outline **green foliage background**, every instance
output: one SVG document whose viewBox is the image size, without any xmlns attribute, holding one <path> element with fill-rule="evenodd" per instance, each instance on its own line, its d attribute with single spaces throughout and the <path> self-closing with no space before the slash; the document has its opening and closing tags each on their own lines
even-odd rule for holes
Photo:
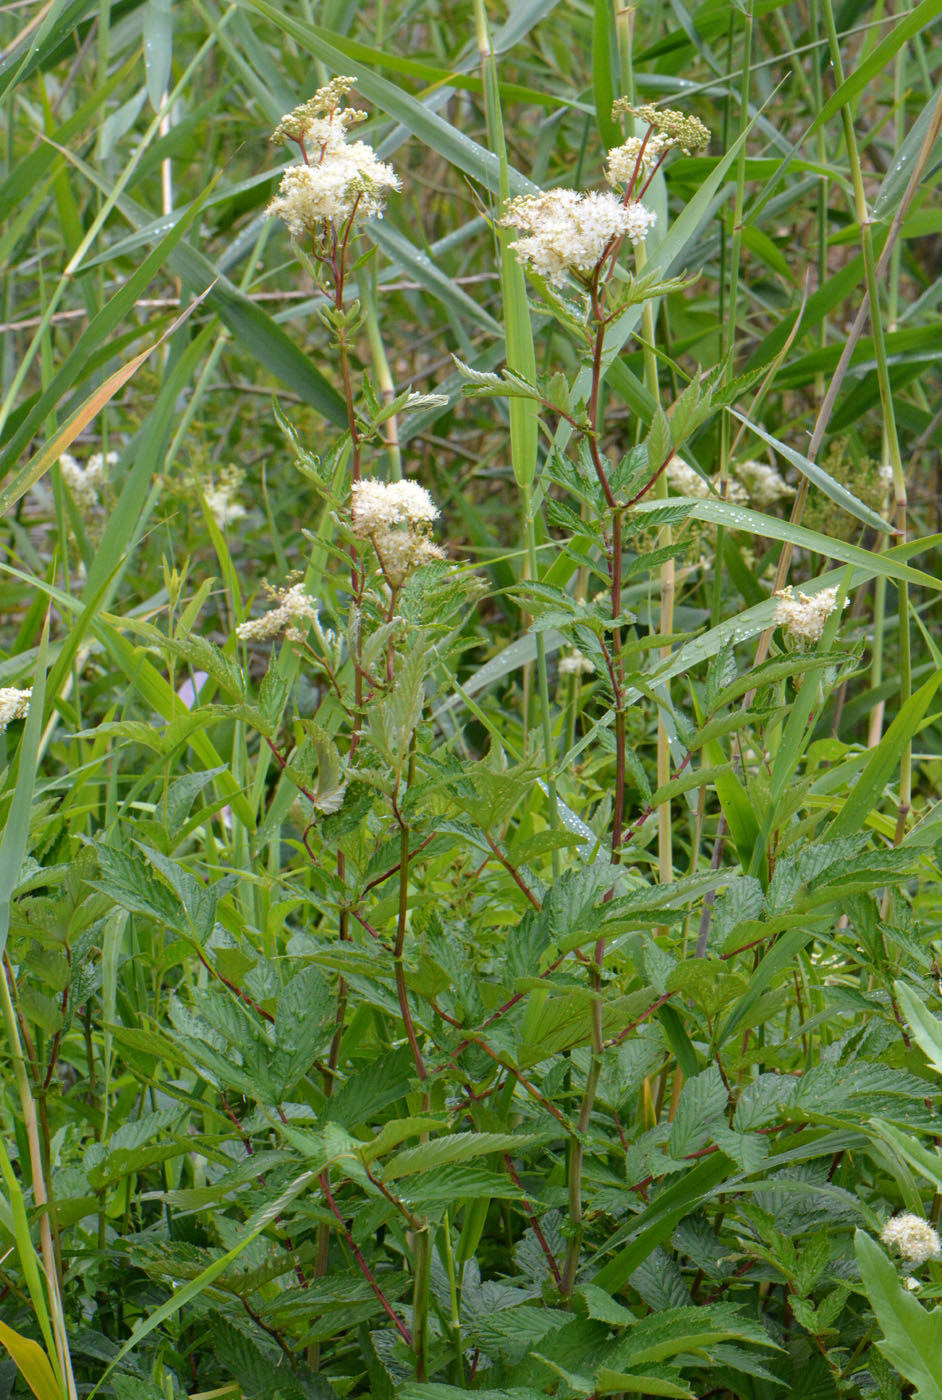
<svg viewBox="0 0 942 1400">
<path fill-rule="evenodd" d="M 0 686 L 34 688 L 29 718 L 0 733 L 0 906 L 5 1033 L 0 1060 L 0 1390 L 49 1400 L 99 1392 L 128 1400 L 214 1395 L 276 1400 L 683 1396 L 942 1396 L 937 1261 L 910 1288 L 874 1239 L 894 1211 L 939 1220 L 939 775 L 939 51 L 941 3 L 648 3 L 390 4 L 59 0 L 1 13 L 3 325 L 0 353 Z M 624 614 L 614 624 L 605 561 L 611 528 L 577 421 L 591 384 L 573 296 L 528 284 L 495 224 L 508 194 L 602 186 L 604 151 L 624 138 L 611 104 L 621 94 L 684 108 L 713 130 L 708 154 L 673 157 L 649 195 L 659 214 L 635 288 L 605 346 L 600 440 L 625 501 L 675 446 L 706 481 L 759 456 L 809 493 L 803 511 L 712 494 L 665 507 L 666 479 L 626 516 Z M 371 119 L 358 133 L 397 168 L 404 186 L 358 247 L 349 335 L 372 475 L 417 477 L 435 497 L 450 566 L 419 571 L 387 614 L 379 580 L 361 616 L 350 615 L 347 404 L 322 298 L 267 209 L 286 159 L 267 139 L 280 117 L 333 75 L 348 73 Z M 307 649 L 239 643 L 235 630 L 296 572 L 318 596 L 332 639 Z M 783 549 L 796 586 L 839 586 L 852 600 L 810 651 L 771 631 Z M 83 512 L 58 463 L 62 454 L 117 453 L 98 509 Z M 353 654 L 365 655 L 373 689 L 351 746 Z M 909 502 L 901 514 L 878 471 L 898 442 Z M 235 479 L 243 516 L 219 524 L 206 494 Z M 626 766 L 625 843 L 609 860 L 620 753 Z M 442 398 L 398 414 L 395 437 L 382 408 L 408 389 Z M 613 634 L 623 647 L 624 696 L 604 668 Z M 578 678 L 557 665 L 576 646 L 596 667 Z"/>
</svg>

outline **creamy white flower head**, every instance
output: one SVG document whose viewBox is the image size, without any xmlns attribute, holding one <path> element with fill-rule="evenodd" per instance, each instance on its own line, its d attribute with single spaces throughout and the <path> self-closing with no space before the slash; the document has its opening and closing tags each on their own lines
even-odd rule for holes
<svg viewBox="0 0 942 1400">
<path fill-rule="evenodd" d="M 447 559 L 444 550 L 421 534 L 414 533 L 411 529 L 392 529 L 379 531 L 372 536 L 372 541 L 388 584 L 398 588 L 414 570 L 426 564 Z"/>
<path fill-rule="evenodd" d="M 206 488 L 203 493 L 206 504 L 220 529 L 224 529 L 230 525 L 245 517 L 246 511 L 244 507 L 234 499 L 234 488 L 224 485 Z"/>
<path fill-rule="evenodd" d="M 821 638 L 827 618 L 836 610 L 837 587 L 823 589 L 811 597 L 801 593 L 795 596 L 790 585 L 775 594 L 777 602 L 773 617 L 774 626 L 782 626 L 789 637 L 802 642 L 816 642 Z M 845 597 L 844 607 L 848 601 Z"/>
<path fill-rule="evenodd" d="M 626 236 L 633 245 L 637 245 L 643 241 L 648 231 L 655 225 L 657 218 L 656 212 L 650 209 L 639 201 L 634 201 L 625 206 L 625 212 L 627 217 L 626 230 Z"/>
<path fill-rule="evenodd" d="M 641 137 L 630 137 L 621 145 L 610 150 L 606 167 L 606 177 L 613 186 L 631 186 L 637 177 L 649 174 L 664 153 L 671 145 L 670 140 L 660 133 L 652 132 L 645 144 Z"/>
<path fill-rule="evenodd" d="M 656 220 L 656 214 L 638 202 L 625 206 L 618 196 L 608 192 L 581 193 L 573 190 L 556 189 L 537 196 L 523 196 L 512 201 L 500 223 L 529 235 L 510 244 L 520 261 L 553 284 L 561 286 L 568 271 L 591 274 L 615 238 L 627 237 L 633 243 L 639 243 Z"/>
<path fill-rule="evenodd" d="M 750 459 L 736 465 L 735 470 L 738 477 L 745 485 L 752 500 L 761 507 L 768 506 L 795 495 L 795 490 L 781 476 L 776 470 L 760 460 Z"/>
<path fill-rule="evenodd" d="M 557 670 L 559 677 L 568 675 L 577 676 L 594 673 L 595 667 L 592 661 L 581 652 L 574 649 L 568 654 L 561 657 L 558 662 Z"/>
<path fill-rule="evenodd" d="M 1 687 L 0 692 L 0 732 L 3 732 L 11 721 L 24 718 L 28 715 L 31 695 L 31 689 L 19 689 L 11 687 Z"/>
<path fill-rule="evenodd" d="M 912 1213 L 904 1213 L 889 1220 L 881 1233 L 881 1240 L 887 1245 L 897 1248 L 904 1262 L 909 1265 L 917 1266 L 931 1259 L 939 1259 L 941 1251 L 939 1234 L 927 1221 Z"/>
<path fill-rule="evenodd" d="M 704 499 L 711 495 L 708 483 L 687 463 L 676 454 L 670 460 L 665 470 L 668 481 L 682 496 Z"/>
<path fill-rule="evenodd" d="M 713 485 L 717 495 L 728 503 L 748 504 L 749 498 L 746 489 L 741 482 L 732 477 L 727 477 L 725 485 L 725 495 L 722 488 L 722 479 L 718 476 L 713 478 Z"/>
<path fill-rule="evenodd" d="M 395 525 L 423 526 L 432 523 L 440 514 L 428 492 L 416 481 L 407 479 L 387 484 L 371 478 L 367 478 L 353 484 L 351 491 L 351 512 L 353 532 L 362 539 Z"/>
<path fill-rule="evenodd" d="M 65 452 L 58 461 L 64 482 L 77 507 L 83 515 L 89 515 L 101 506 L 99 491 L 106 481 L 107 467 L 115 465 L 119 455 L 113 451 L 106 454 L 98 453 L 92 454 L 83 468 L 75 458 Z"/>
<path fill-rule="evenodd" d="M 319 603 L 308 595 L 303 582 L 299 582 L 286 589 L 276 590 L 277 605 L 258 618 L 243 622 L 237 629 L 237 636 L 244 641 L 260 641 L 269 640 L 283 633 L 290 640 L 303 640 L 307 624 L 316 622 L 319 611 Z"/>
<path fill-rule="evenodd" d="M 325 223 L 344 223 L 352 217 L 358 220 L 373 217 L 382 217 L 387 191 L 401 189 L 401 183 L 391 166 L 377 159 L 371 147 L 362 141 L 347 143 L 341 139 L 340 144 L 331 144 L 313 152 L 313 163 L 290 167 L 283 175 L 277 196 L 268 207 L 268 214 L 282 218 L 293 237 L 299 240 L 317 236 Z"/>
</svg>

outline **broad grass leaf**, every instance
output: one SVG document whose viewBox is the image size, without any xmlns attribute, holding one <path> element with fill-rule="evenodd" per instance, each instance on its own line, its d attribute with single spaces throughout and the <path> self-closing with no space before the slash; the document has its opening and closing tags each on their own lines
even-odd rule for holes
<svg viewBox="0 0 942 1400">
<path fill-rule="evenodd" d="M 106 343 L 199 215 L 214 179 L 101 310 L 93 318 L 46 386 L 33 407 L 4 446 L 0 462 L 0 474 L 5 474 L 19 461 L 27 445 L 79 378 L 91 354 Z M 152 345 L 109 376 L 69 417 L 45 448 L 36 453 L 0 491 L 0 514 L 4 513 L 58 458 L 76 436 L 133 375 L 160 344 L 192 314 L 199 302 L 194 302 L 184 310 Z M 214 278 L 210 275 L 197 290 L 203 295 Z"/>
<path fill-rule="evenodd" d="M 761 514 L 745 507 L 711 499 L 688 502 L 688 513 L 695 518 L 731 529 L 747 531 L 757 535 L 789 542 L 813 553 L 871 570 L 876 573 L 938 591 L 942 588 L 942 580 L 924 572 L 894 561 L 891 550 L 877 554 L 782 519 Z M 657 502 L 641 502 L 634 509 L 642 516 L 660 508 Z"/>
<path fill-rule="evenodd" d="M 763 957 L 752 976 L 749 989 L 733 1009 L 720 1029 L 716 1033 L 714 1044 L 719 1048 L 725 1045 L 765 991 L 772 985 L 776 977 L 791 966 L 794 958 L 814 936 L 814 930 L 799 927 L 791 929 L 781 935 Z"/>
<path fill-rule="evenodd" d="M 883 71 L 900 48 L 934 21 L 942 12 L 942 0 L 923 0 L 915 8 L 907 12 L 888 34 L 864 60 L 856 65 L 854 70 L 824 103 L 805 134 L 805 141 L 843 108 L 848 107 L 875 77 Z"/>
<path fill-rule="evenodd" d="M 875 219 L 889 218 L 896 212 L 909 181 L 915 159 L 920 151 L 938 107 L 938 97 L 935 103 L 927 102 L 891 159 L 873 206 Z M 928 178 L 939 158 L 940 144 L 938 139 L 929 158 L 924 178 Z"/>
<path fill-rule="evenodd" d="M 917 729 L 931 702 L 942 679 L 942 671 L 938 671 L 906 701 L 870 757 L 865 768 L 828 829 L 827 836 L 832 840 L 861 830 L 882 799 L 885 787 L 898 766 L 901 754 Z"/>
<path fill-rule="evenodd" d="M 875 1117 L 870 1120 L 870 1124 L 878 1138 L 885 1142 L 906 1162 L 925 1179 L 934 1185 L 937 1191 L 942 1191 L 942 1152 L 929 1150 L 916 1138 L 902 1131 L 880 1118 Z"/>
<path fill-rule="evenodd" d="M 663 1189 L 649 1206 L 616 1231 L 604 1248 L 591 1262 L 596 1265 L 604 1254 L 621 1245 L 626 1238 L 631 1238 L 594 1276 L 593 1281 L 597 1286 L 613 1294 L 622 1288 L 635 1270 L 656 1246 L 664 1243 L 684 1217 L 694 1213 L 702 1203 L 712 1197 L 731 1169 L 724 1154 L 718 1152 L 706 1157 L 684 1173 L 682 1178 Z"/>
<path fill-rule="evenodd" d="M 154 110 L 158 110 L 167 91 L 171 70 L 173 50 L 173 17 L 171 0 L 146 0 L 144 19 L 144 52 L 147 92 Z"/>
<path fill-rule="evenodd" d="M 63 1400 L 63 1395 L 46 1352 L 35 1341 L 23 1336 L 4 1322 L 0 1320 L 0 1341 L 16 1364 L 18 1369 L 37 1400 Z"/>
<path fill-rule="evenodd" d="M 814 485 L 841 508 L 871 528 L 885 534 L 894 534 L 893 527 L 878 514 L 863 503 L 850 491 L 805 455 L 768 433 L 764 429 L 731 407 L 730 412 L 753 433 L 792 465 Z"/>
<path fill-rule="evenodd" d="M 866 1291 L 884 1337 L 876 1344 L 902 1375 L 913 1384 L 918 1400 L 942 1400 L 942 1310 L 938 1307 L 929 1312 L 901 1284 L 896 1268 L 869 1235 L 858 1229 L 854 1238 L 855 1251 Z"/>
<path fill-rule="evenodd" d="M 449 277 L 430 256 L 412 243 L 385 219 L 370 224 L 370 238 L 405 275 L 419 282 L 428 294 L 455 312 L 461 319 L 470 321 L 492 335 L 502 335 L 503 331 L 499 322 L 483 307 Z"/>
<path fill-rule="evenodd" d="M 39 69 L 45 67 L 61 44 L 74 40 L 75 29 L 82 21 L 97 13 L 96 0 L 55 0 L 42 15 L 42 21 L 35 32 L 31 26 L 26 26 L 23 36 L 8 48 L 0 65 L 0 96 L 29 78 Z"/>
<path fill-rule="evenodd" d="M 907 983 L 897 980 L 893 986 L 900 1006 L 912 1031 L 914 1037 L 935 1071 L 942 1075 L 942 1023 L 929 1010 L 925 1003 Z"/>
</svg>

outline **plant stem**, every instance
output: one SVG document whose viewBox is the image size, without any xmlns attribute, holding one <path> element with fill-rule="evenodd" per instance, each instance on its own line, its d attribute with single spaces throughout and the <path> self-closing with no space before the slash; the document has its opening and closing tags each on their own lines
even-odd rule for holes
<svg viewBox="0 0 942 1400">
<path fill-rule="evenodd" d="M 449 1287 L 449 1318 L 448 1325 L 454 1350 L 454 1358 L 452 1366 L 452 1379 L 458 1386 L 463 1387 L 465 1382 L 461 1335 L 460 1311 L 454 1253 L 452 1242 L 449 1212 L 445 1210 L 443 1219 L 442 1232 L 444 1258 Z"/>
<path fill-rule="evenodd" d="M 591 1014 L 591 1044 L 592 1056 L 576 1127 L 578 1136 L 571 1138 L 568 1149 L 568 1200 L 570 1233 L 560 1290 L 565 1297 L 571 1295 L 576 1279 L 584 1234 L 582 1203 L 582 1175 L 584 1159 L 584 1136 L 588 1128 L 601 1073 L 603 1052 L 602 989 L 602 966 L 604 958 L 605 937 L 597 940 L 589 978 L 593 996 Z"/>
<path fill-rule="evenodd" d="M 428 1075 L 416 1034 L 409 1004 L 404 965 L 404 948 L 408 916 L 408 897 L 410 852 L 409 845 L 410 828 L 402 816 L 397 803 L 394 810 L 400 829 L 399 887 L 396 936 L 394 954 L 396 988 L 403 1023 L 412 1053 L 417 1075 L 424 1085 Z M 408 780 L 410 787 L 414 781 L 415 761 L 415 735 L 413 734 L 410 747 Z"/>
<path fill-rule="evenodd" d="M 414 1235 L 413 1347 L 415 1359 L 416 1381 L 423 1382 L 427 1381 L 428 1361 L 428 1327 L 431 1250 L 431 1230 L 426 1222 Z"/>
</svg>

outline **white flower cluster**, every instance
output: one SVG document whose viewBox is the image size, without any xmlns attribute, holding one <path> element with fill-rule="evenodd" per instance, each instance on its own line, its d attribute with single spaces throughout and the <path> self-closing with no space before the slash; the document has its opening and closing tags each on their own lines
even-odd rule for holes
<svg viewBox="0 0 942 1400">
<path fill-rule="evenodd" d="M 378 160 L 371 146 L 361 141 L 347 142 L 346 129 L 365 115 L 352 109 L 340 109 L 339 102 L 354 79 L 337 79 L 283 119 L 272 138 L 298 141 L 306 163 L 289 168 L 282 177 L 278 195 L 268 207 L 269 215 L 282 217 L 293 237 L 300 240 L 321 234 L 324 223 L 344 224 L 350 219 L 381 218 L 388 190 L 400 190 L 402 184 L 390 165 Z"/>
<path fill-rule="evenodd" d="M 28 715 L 31 696 L 31 689 L 19 689 L 11 687 L 1 687 L 0 692 L 0 732 L 3 732 L 11 721 L 24 718 Z"/>
<path fill-rule="evenodd" d="M 663 133 L 652 132 L 646 143 L 639 137 L 630 137 L 621 145 L 610 150 L 605 173 L 609 183 L 615 186 L 632 187 L 637 176 L 647 175 L 654 169 L 661 157 L 672 145 L 670 139 Z"/>
<path fill-rule="evenodd" d="M 427 490 L 414 480 L 405 479 L 388 484 L 368 477 L 352 485 L 351 508 L 354 532 L 364 539 L 376 531 L 395 525 L 421 526 L 432 522 L 438 518 L 439 512 Z"/>
<path fill-rule="evenodd" d="M 316 623 L 319 611 L 319 604 L 307 594 L 303 581 L 285 589 L 275 590 L 277 605 L 258 618 L 247 621 L 237 627 L 237 636 L 244 641 L 262 641 L 269 640 L 283 633 L 288 640 L 303 642 L 307 623 Z"/>
<path fill-rule="evenodd" d="M 711 493 L 708 482 L 702 477 L 687 463 L 676 454 L 670 460 L 665 470 L 668 481 L 680 494 L 686 497 L 702 499 L 710 497 Z"/>
<path fill-rule="evenodd" d="M 774 595 L 778 600 L 773 617 L 774 625 L 783 627 L 788 637 L 803 642 L 816 642 L 821 638 L 826 620 L 836 609 L 837 588 L 833 587 L 821 590 L 811 598 L 800 592 L 796 598 L 789 586 Z M 844 607 L 848 601 L 845 597 Z"/>
<path fill-rule="evenodd" d="M 415 480 L 403 480 L 387 484 L 374 479 L 366 479 L 353 483 L 351 497 L 351 520 L 353 532 L 357 537 L 371 540 L 386 578 L 391 587 L 399 587 L 414 570 L 424 564 L 446 558 L 444 551 L 428 538 L 428 531 L 439 512 L 428 492 Z"/>
<path fill-rule="evenodd" d="M 561 657 L 558 662 L 557 671 L 560 677 L 570 675 L 575 677 L 594 673 L 595 668 L 593 662 L 581 652 L 574 649 L 568 654 Z"/>
<path fill-rule="evenodd" d="M 93 454 L 83 468 L 76 459 L 69 454 L 63 454 L 58 461 L 64 482 L 78 509 L 83 516 L 92 515 L 101 505 L 99 493 L 107 478 L 107 468 L 117 463 L 119 455 L 115 452 Z"/>
<path fill-rule="evenodd" d="M 219 527 L 223 530 L 246 516 L 246 509 L 234 498 L 242 480 L 242 473 L 231 467 L 221 472 L 217 481 L 204 489 L 202 494 L 206 505 Z"/>
<path fill-rule="evenodd" d="M 938 1259 L 942 1253 L 939 1236 L 936 1230 L 922 1218 L 910 1213 L 904 1213 L 889 1220 L 881 1233 L 881 1240 L 889 1246 L 897 1248 L 903 1261 L 908 1265 L 917 1266 L 931 1259 Z"/>
<path fill-rule="evenodd" d="M 749 459 L 735 465 L 736 474 L 744 484 L 751 499 L 761 508 L 773 505 L 795 495 L 795 490 L 781 476 L 775 468 L 769 466 L 761 460 Z"/>
<path fill-rule="evenodd" d="M 627 237 L 632 244 L 640 243 L 656 221 L 656 213 L 639 202 L 624 204 L 618 196 L 608 192 L 581 193 L 573 190 L 555 189 L 536 196 L 523 196 L 512 201 L 500 223 L 528 234 L 511 244 L 521 262 L 556 286 L 562 285 L 568 271 L 589 274 L 595 269 L 614 240 Z"/>
</svg>

